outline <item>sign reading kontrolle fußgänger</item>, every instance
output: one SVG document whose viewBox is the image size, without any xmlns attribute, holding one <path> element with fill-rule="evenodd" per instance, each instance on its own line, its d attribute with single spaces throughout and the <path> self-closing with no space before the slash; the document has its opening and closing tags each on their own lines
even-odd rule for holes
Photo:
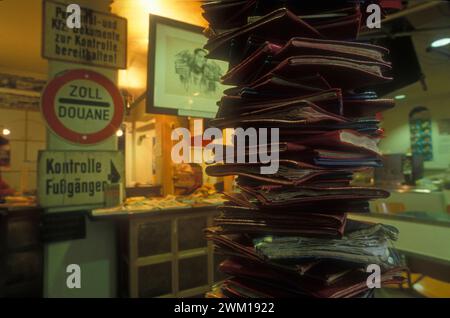
<svg viewBox="0 0 450 318">
<path fill-rule="evenodd" d="M 39 204 L 43 207 L 54 207 L 103 204 L 105 199 L 104 194 L 108 185 L 121 183 L 124 173 L 124 164 L 123 153 L 116 151 L 40 151 L 38 161 L 38 192 Z"/>
<path fill-rule="evenodd" d="M 42 53 L 44 58 L 92 65 L 120 69 L 126 69 L 127 63 L 127 19 L 118 16 L 104 13 L 81 7 L 81 28 L 69 28 L 67 25 L 67 19 L 71 13 L 67 13 L 67 4 L 63 4 L 47 0 L 44 1 L 43 16 L 43 38 Z"/>
</svg>

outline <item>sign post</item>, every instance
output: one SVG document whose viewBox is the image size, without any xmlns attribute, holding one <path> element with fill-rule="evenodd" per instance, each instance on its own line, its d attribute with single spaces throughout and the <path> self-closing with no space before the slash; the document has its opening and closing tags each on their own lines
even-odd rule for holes
<svg viewBox="0 0 450 318">
<path fill-rule="evenodd" d="M 117 138 L 115 134 L 119 128 L 122 121 L 124 106 L 117 87 L 118 69 L 125 69 L 127 62 L 127 20 L 109 13 L 111 0 L 77 0 L 75 3 L 81 6 L 81 28 L 68 28 L 66 23 L 68 18 L 67 7 L 75 2 L 71 0 L 58 0 L 59 2 L 43 0 L 42 53 L 43 57 L 49 59 L 49 83 L 42 98 L 42 112 L 48 125 L 47 134 L 47 151 L 41 152 L 39 158 L 39 199 L 46 208 L 46 213 L 65 213 L 69 211 L 87 211 L 103 203 L 103 187 L 117 186 L 125 179 L 123 173 L 123 155 L 117 151 Z M 117 297 L 116 266 L 115 225 L 111 222 L 94 222 L 86 217 L 86 233 L 84 239 L 65 241 L 46 245 L 44 264 L 44 297 Z M 66 284 L 66 268 L 71 264 L 78 264 L 82 273 L 82 289 L 69 289 Z"/>
</svg>

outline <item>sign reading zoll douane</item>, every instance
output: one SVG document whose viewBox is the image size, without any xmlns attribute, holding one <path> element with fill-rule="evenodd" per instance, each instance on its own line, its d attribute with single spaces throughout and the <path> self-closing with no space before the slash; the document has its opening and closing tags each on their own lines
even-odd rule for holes
<svg viewBox="0 0 450 318">
<path fill-rule="evenodd" d="M 114 68 L 126 69 L 127 57 L 127 19 L 115 15 L 104 13 L 81 7 L 80 22 L 80 27 L 68 28 L 67 21 L 71 13 L 67 13 L 67 8 L 68 4 L 64 4 L 46 0 L 44 1 L 43 18 L 43 37 L 42 54 L 44 58 L 65 61 L 80 64 L 88 64 L 94 66 L 98 66 Z"/>
<path fill-rule="evenodd" d="M 48 126 L 55 134 L 68 141 L 74 143 L 87 145 L 94 144 L 101 142 L 112 136 L 119 130 L 123 120 L 124 110 L 124 106 L 123 99 L 118 88 L 106 77 L 98 73 L 88 70 L 72 70 L 64 72 L 50 81 L 44 90 L 41 99 L 41 111 Z"/>
<path fill-rule="evenodd" d="M 124 164 L 123 153 L 115 151 L 40 151 L 38 162 L 38 192 L 39 204 L 43 207 L 52 207 L 84 205 L 104 204 L 104 193 L 108 185 L 121 183 L 124 172 Z"/>
</svg>

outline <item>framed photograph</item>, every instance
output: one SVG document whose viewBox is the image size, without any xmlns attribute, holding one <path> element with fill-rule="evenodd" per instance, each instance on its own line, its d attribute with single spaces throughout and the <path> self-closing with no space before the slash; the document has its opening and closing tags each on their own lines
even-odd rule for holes
<svg viewBox="0 0 450 318">
<path fill-rule="evenodd" d="M 181 116 L 188 116 L 202 118 L 214 118 L 218 108 L 216 103 L 221 98 L 223 91 L 228 87 L 220 84 L 220 79 L 228 70 L 228 62 L 206 59 L 207 51 L 202 48 L 207 40 L 201 27 L 150 14 L 148 67 L 147 112 L 155 114 L 165 114 Z"/>
</svg>

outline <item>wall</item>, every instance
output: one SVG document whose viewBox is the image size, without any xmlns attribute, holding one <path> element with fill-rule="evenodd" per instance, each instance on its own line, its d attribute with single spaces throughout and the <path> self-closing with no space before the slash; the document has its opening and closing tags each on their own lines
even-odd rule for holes
<svg viewBox="0 0 450 318">
<path fill-rule="evenodd" d="M 410 111 L 415 107 L 420 106 L 426 106 L 430 111 L 432 119 L 432 128 L 433 150 L 434 160 L 425 163 L 425 167 L 428 171 L 448 169 L 450 162 L 450 148 L 439 150 L 439 141 L 440 137 L 438 133 L 437 120 L 445 118 L 450 118 L 450 92 L 449 88 L 450 76 L 450 60 L 445 55 L 434 52 L 428 52 L 427 49 L 432 40 L 443 35 L 439 33 L 436 34 L 428 32 L 420 33 L 413 33 L 413 40 L 417 55 L 424 75 L 427 90 L 425 90 L 420 82 L 411 85 L 392 93 L 389 97 L 393 97 L 397 95 L 406 95 L 406 99 L 396 101 L 397 105 L 394 109 L 387 111 L 383 113 L 384 119 L 382 125 L 386 132 L 387 138 L 381 141 L 380 146 L 381 150 L 385 153 L 404 153 L 410 149 L 410 135 L 408 123 Z M 421 25 L 421 27 L 430 27 L 433 21 L 428 21 L 427 24 Z M 447 151 L 447 154 L 442 153 L 443 150 Z"/>
<path fill-rule="evenodd" d="M 410 135 L 408 118 L 410 112 L 414 107 L 421 106 L 425 106 L 430 110 L 432 121 L 433 160 L 425 163 L 425 168 L 431 170 L 437 169 L 442 170 L 448 168 L 450 163 L 450 152 L 445 153 L 440 147 L 439 143 L 440 137 L 437 124 L 439 119 L 450 118 L 450 92 L 446 95 L 434 95 L 429 96 L 425 91 L 421 97 L 397 101 L 397 105 L 394 109 L 384 112 L 382 125 L 386 132 L 387 137 L 380 142 L 380 147 L 383 153 L 404 153 L 411 150 Z"/>
<path fill-rule="evenodd" d="M 11 166 L 7 167 L 1 168 L 1 174 L 3 179 L 8 183 L 10 187 L 17 191 L 32 191 L 36 189 L 37 169 L 37 152 L 45 148 L 45 127 L 42 121 L 40 113 L 32 111 L 14 110 L 0 109 L 0 126 L 4 126 L 11 130 L 11 134 L 5 137 L 10 140 L 11 152 Z"/>
<path fill-rule="evenodd" d="M 144 185 L 154 185 L 155 183 L 156 170 L 153 156 L 156 150 L 154 145 L 155 131 L 155 127 L 154 120 L 150 120 L 143 122 L 139 121 L 126 123 L 126 135 L 125 133 L 126 143 L 125 157 L 126 165 L 126 187 L 133 187 L 137 184 Z"/>
<path fill-rule="evenodd" d="M 33 96 L 37 98 L 40 97 L 32 92 L 5 88 L 0 88 L 0 96 L 8 96 L 8 98 L 2 99 L 17 104 L 14 108 L 0 101 L 0 133 L 5 127 L 12 133 L 4 137 L 10 141 L 11 155 L 11 163 L 9 167 L 4 167 L 0 168 L 2 178 L 8 183 L 10 187 L 19 192 L 36 190 L 37 168 L 37 155 L 39 150 L 45 149 L 46 135 L 45 125 L 38 108 L 33 108 L 28 105 L 22 105 L 20 101 L 26 96 Z M 5 72 L 1 68 L 0 73 Z M 28 74 L 25 76 L 32 76 Z"/>
</svg>

